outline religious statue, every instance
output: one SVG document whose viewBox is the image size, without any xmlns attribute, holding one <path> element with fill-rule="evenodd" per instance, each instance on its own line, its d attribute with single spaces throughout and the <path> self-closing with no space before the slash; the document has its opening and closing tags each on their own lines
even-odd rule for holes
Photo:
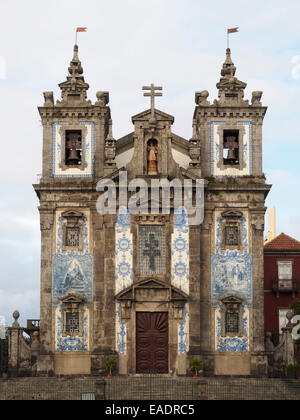
<svg viewBox="0 0 300 420">
<path fill-rule="evenodd" d="M 148 174 L 156 174 L 158 173 L 157 158 L 157 154 L 158 152 L 156 142 L 152 141 L 149 143 L 148 150 Z"/>
</svg>

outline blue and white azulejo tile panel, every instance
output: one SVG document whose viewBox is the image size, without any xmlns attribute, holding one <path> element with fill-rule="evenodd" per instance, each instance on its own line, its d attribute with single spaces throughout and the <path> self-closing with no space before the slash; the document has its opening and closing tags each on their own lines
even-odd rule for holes
<svg viewBox="0 0 300 420">
<path fill-rule="evenodd" d="M 55 253 L 52 258 L 52 301 L 54 317 L 54 347 L 56 352 L 81 352 L 90 350 L 91 316 L 93 297 L 93 255 L 90 248 L 90 212 L 87 210 L 79 210 L 83 213 L 82 238 L 83 247 L 81 251 L 65 251 L 63 248 L 63 220 L 62 215 L 67 209 L 56 211 L 55 225 L 54 232 L 55 236 L 54 247 Z M 82 309 L 84 313 L 82 319 L 83 335 L 72 337 L 63 335 L 62 299 L 74 294 L 85 299 L 85 303 Z"/>
<path fill-rule="evenodd" d="M 116 240 L 115 259 L 116 263 L 115 286 L 115 290 L 116 294 L 130 286 L 133 282 L 133 275 L 132 271 L 133 265 L 133 238 L 131 233 L 130 218 L 130 214 L 128 210 L 124 208 L 121 208 L 118 213 L 116 227 Z"/>
<path fill-rule="evenodd" d="M 115 264 L 116 269 L 115 278 L 115 293 L 117 294 L 128 287 L 133 283 L 133 236 L 131 232 L 130 213 L 125 207 L 120 207 L 117 219 L 116 225 Z M 118 301 L 116 304 L 116 314 L 115 318 L 116 326 L 116 351 L 122 355 L 126 354 L 127 330 L 127 326 L 126 322 L 122 322 L 121 313 L 121 305 Z"/>
<path fill-rule="evenodd" d="M 90 348 L 89 343 L 90 328 L 89 330 L 90 322 L 90 312 L 88 308 L 85 308 L 84 313 L 82 319 L 83 335 L 82 337 L 64 336 L 63 333 L 63 317 L 61 305 L 57 305 L 55 309 L 55 352 L 88 352 Z"/>
<path fill-rule="evenodd" d="M 218 306 L 215 312 L 215 323 L 216 351 L 219 352 L 250 352 L 250 345 L 249 341 L 250 333 L 250 312 L 248 307 L 244 304 L 242 308 L 242 337 L 222 337 L 222 316 L 221 305 Z"/>
<path fill-rule="evenodd" d="M 126 322 L 122 322 L 121 311 L 121 303 L 117 301 L 116 306 L 116 350 L 119 354 L 124 355 L 126 354 L 127 350 L 127 326 Z"/>
<path fill-rule="evenodd" d="M 248 352 L 250 347 L 251 334 L 250 333 L 250 322 L 252 310 L 253 292 L 253 259 L 250 253 L 250 232 L 248 211 L 243 212 L 241 231 L 241 235 L 242 249 L 230 250 L 223 249 L 222 244 L 222 236 L 223 232 L 222 225 L 224 220 L 221 215 L 222 211 L 216 211 L 215 214 L 213 243 L 211 259 L 211 289 L 212 309 L 214 313 L 214 335 L 215 351 L 220 352 Z M 243 337 L 221 337 L 222 325 L 222 304 L 221 300 L 228 296 L 234 296 L 243 300 L 243 316 L 242 320 L 243 330 Z"/>
<path fill-rule="evenodd" d="M 173 285 L 187 294 L 189 294 L 189 232 L 188 217 L 186 212 L 182 207 L 175 212 L 174 217 L 174 232 L 172 235 L 172 247 L 171 254 L 172 252 L 171 267 L 171 281 Z"/>
<path fill-rule="evenodd" d="M 183 312 L 183 321 L 178 324 L 178 354 L 183 355 L 188 353 L 189 349 L 189 306 L 187 303 L 184 305 Z"/>
<path fill-rule="evenodd" d="M 175 210 L 174 215 L 174 227 L 171 242 L 171 283 L 176 287 L 188 295 L 189 293 L 189 234 L 188 215 L 184 208 L 181 207 Z M 185 304 L 183 311 L 183 321 L 178 324 L 178 353 L 182 355 L 187 353 L 189 349 L 189 305 Z"/>
</svg>

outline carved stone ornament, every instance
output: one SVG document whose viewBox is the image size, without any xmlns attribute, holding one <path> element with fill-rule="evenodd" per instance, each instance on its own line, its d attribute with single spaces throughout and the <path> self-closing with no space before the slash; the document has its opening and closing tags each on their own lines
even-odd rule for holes
<svg viewBox="0 0 300 420">
<path fill-rule="evenodd" d="M 262 91 L 255 91 L 253 92 L 252 93 L 252 106 L 262 106 L 261 100 L 263 93 Z"/>
<path fill-rule="evenodd" d="M 197 105 L 202 106 L 210 106 L 210 102 L 207 99 L 209 95 L 209 92 L 205 90 L 205 91 L 196 92 L 195 95 L 195 101 Z"/>
<path fill-rule="evenodd" d="M 109 92 L 105 91 L 99 91 L 96 93 L 97 101 L 95 103 L 96 106 L 100 106 L 102 107 L 106 106 L 109 102 Z"/>
<path fill-rule="evenodd" d="M 251 223 L 253 227 L 254 228 L 259 231 L 263 231 L 264 229 L 264 225 L 265 221 L 264 220 L 264 216 L 262 215 L 253 215 L 252 218 Z"/>
<path fill-rule="evenodd" d="M 45 214 L 41 213 L 40 218 L 40 227 L 41 231 L 46 230 L 50 230 L 53 223 L 53 215 L 51 214 Z"/>
<path fill-rule="evenodd" d="M 54 99 L 53 92 L 45 92 L 43 93 L 44 97 L 44 101 L 45 99 L 44 105 L 45 107 L 50 106 L 50 107 L 54 106 Z"/>
</svg>

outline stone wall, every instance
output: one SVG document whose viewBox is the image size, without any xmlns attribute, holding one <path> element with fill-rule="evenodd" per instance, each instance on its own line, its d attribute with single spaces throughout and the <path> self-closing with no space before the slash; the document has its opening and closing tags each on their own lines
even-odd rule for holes
<svg viewBox="0 0 300 420">
<path fill-rule="evenodd" d="M 71 379 L 67 378 L 24 378 L 5 380 L 0 380 L 0 400 L 63 400 L 104 399 L 108 401 L 123 400 L 153 400 L 157 399 L 172 400 L 291 400 L 300 400 L 300 380 L 261 379 L 203 378 L 199 379 L 189 378 L 166 378 L 155 376 L 145 376 L 147 377 L 101 379 L 97 378 L 88 379 L 83 377 Z"/>
</svg>

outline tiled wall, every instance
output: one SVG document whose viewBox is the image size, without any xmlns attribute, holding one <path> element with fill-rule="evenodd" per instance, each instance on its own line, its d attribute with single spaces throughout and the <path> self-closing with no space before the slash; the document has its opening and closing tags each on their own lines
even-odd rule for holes
<svg viewBox="0 0 300 420">
<path fill-rule="evenodd" d="M 211 288 L 212 310 L 212 338 L 214 351 L 221 352 L 250 352 L 252 331 L 251 324 L 253 292 L 252 265 L 249 218 L 247 210 L 243 213 L 241 238 L 242 242 L 242 250 L 230 250 L 222 249 L 222 225 L 223 219 L 221 215 L 222 211 L 215 212 L 215 219 L 212 242 L 211 271 Z M 242 337 L 222 337 L 222 317 L 221 313 L 222 305 L 221 299 L 230 296 L 234 296 L 242 300 Z"/>
<path fill-rule="evenodd" d="M 54 230 L 54 244 L 53 267 L 52 300 L 53 309 L 54 343 L 54 351 L 59 352 L 68 352 L 89 351 L 90 349 L 92 318 L 91 320 L 91 310 L 93 298 L 93 255 L 91 245 L 90 212 L 85 210 L 81 211 L 84 214 L 82 239 L 83 247 L 82 251 L 63 251 L 63 219 L 61 215 L 65 210 L 57 210 Z M 85 298 L 83 321 L 83 337 L 63 337 L 62 332 L 63 328 L 62 307 L 61 300 L 71 294 L 75 294 Z"/>
</svg>

